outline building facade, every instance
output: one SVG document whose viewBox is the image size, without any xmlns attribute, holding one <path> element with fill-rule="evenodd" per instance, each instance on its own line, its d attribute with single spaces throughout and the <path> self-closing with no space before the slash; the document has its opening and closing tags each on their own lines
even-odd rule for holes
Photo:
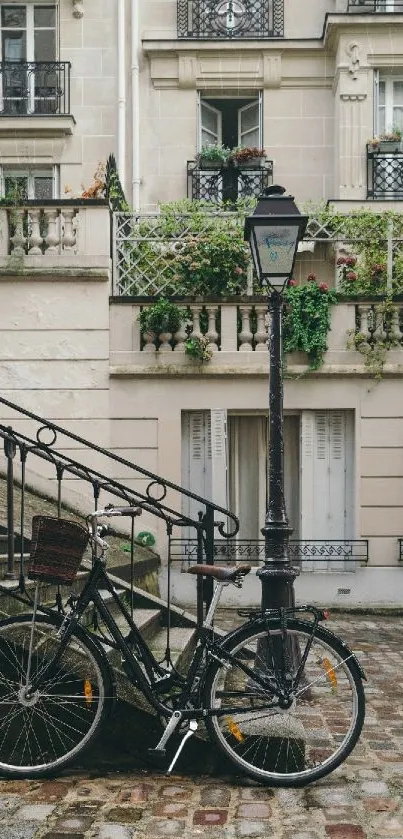
<svg viewBox="0 0 403 839">
<path fill-rule="evenodd" d="M 151 471 L 231 509 L 241 518 L 237 552 L 259 539 L 266 509 L 268 384 L 266 300 L 246 292 L 242 297 L 188 301 L 192 334 L 207 333 L 213 355 L 207 364 L 195 364 L 184 353 L 185 331 L 149 341 L 141 332 L 138 316 L 165 283 L 155 284 L 155 262 L 128 261 L 127 243 L 149 242 L 154 254 L 173 247 L 158 232 L 159 204 L 187 198 L 218 202 L 254 196 L 270 182 L 283 184 L 300 204 L 326 205 L 341 215 L 360 210 L 381 216 L 401 212 L 403 197 L 403 155 L 398 134 L 403 127 L 403 2 L 396 0 L 310 0 L 309 12 L 296 0 L 63 0 L 56 2 L 0 3 L 1 25 L 0 154 L 2 195 L 9 200 L 1 209 L 2 391 L 6 398 L 69 427 Z M 350 336 L 360 330 L 369 344 L 377 343 L 373 300 L 342 299 L 332 307 L 328 348 L 322 367 L 312 373 L 303 354 L 288 357 L 285 390 L 285 461 L 287 505 L 301 572 L 296 584 L 297 597 L 346 605 L 372 603 L 401 605 L 403 589 L 399 539 L 403 537 L 402 305 L 397 298 L 382 330 L 393 328 L 380 377 L 375 379 Z M 303 281 L 310 272 L 332 287 L 338 283 L 337 258 L 354 253 L 354 242 L 321 226 L 313 224 L 297 258 L 296 278 Z M 115 212 L 113 221 L 92 177 L 112 152 L 116 155 L 120 180 L 134 213 Z M 211 145 L 263 147 L 267 158 L 248 167 L 203 168 L 197 153 Z M 398 234 L 392 229 L 383 243 L 390 279 L 399 253 Z M 166 556 L 166 531 L 145 514 L 141 528 L 153 531 L 163 560 Z M 190 601 L 194 595 L 184 575 L 173 573 L 174 596 Z M 252 603 L 259 599 L 259 586 L 254 579 L 244 594 Z M 380 136 L 395 133 L 394 147 L 382 145 Z"/>
</svg>

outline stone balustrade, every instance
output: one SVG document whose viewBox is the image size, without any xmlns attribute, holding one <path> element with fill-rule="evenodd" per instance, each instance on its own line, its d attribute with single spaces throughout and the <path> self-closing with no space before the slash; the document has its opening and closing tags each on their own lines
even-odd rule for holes
<svg viewBox="0 0 403 839">
<path fill-rule="evenodd" d="M 56 200 L 43 202 L 34 200 L 18 204 L 4 203 L 0 208 L 0 269 L 1 273 L 18 270 L 21 275 L 25 270 L 42 273 L 51 268 L 56 270 L 70 268 L 75 270 L 84 269 L 101 269 L 110 272 L 110 230 L 109 209 L 104 200 Z"/>
<path fill-rule="evenodd" d="M 167 333 L 142 335 L 139 322 L 140 310 L 152 304 L 151 299 L 123 299 L 114 297 L 111 303 L 111 348 L 110 359 L 112 375 L 129 375 L 143 372 L 156 373 L 165 371 L 174 376 L 182 370 L 188 374 L 193 371 L 210 375 L 231 373 L 267 375 L 268 369 L 267 341 L 270 322 L 265 298 L 248 297 L 211 301 L 176 301 L 186 312 L 180 328 L 175 334 Z M 317 374 L 337 374 L 368 375 L 363 354 L 354 347 L 352 336 L 362 332 L 369 344 L 386 335 L 391 338 L 384 368 L 394 373 L 403 367 L 403 303 L 396 302 L 391 314 L 381 320 L 376 315 L 376 304 L 351 300 L 337 303 L 331 309 L 331 327 L 328 334 L 328 349 L 324 357 L 324 362 Z M 208 337 L 211 356 L 207 363 L 199 363 L 186 353 L 186 339 L 203 336 Z M 299 374 L 308 369 L 308 359 L 306 353 L 298 352 L 287 356 L 287 370 Z"/>
</svg>

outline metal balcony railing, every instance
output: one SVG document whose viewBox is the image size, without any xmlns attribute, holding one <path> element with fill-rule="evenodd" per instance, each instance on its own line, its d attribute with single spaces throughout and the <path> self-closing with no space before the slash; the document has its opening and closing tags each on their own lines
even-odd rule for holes
<svg viewBox="0 0 403 839">
<path fill-rule="evenodd" d="M 0 63 L 0 115 L 5 116 L 58 115 L 70 115 L 70 62 L 40 62 L 6 61 Z"/>
<path fill-rule="evenodd" d="M 243 38 L 254 39 L 278 37 L 284 37 L 284 0 L 177 0 L 177 26 L 178 38 Z"/>
<path fill-rule="evenodd" d="M 367 197 L 375 199 L 390 199 L 403 200 L 403 152 L 398 150 L 379 150 L 368 144 L 367 147 Z"/>
<path fill-rule="evenodd" d="M 192 199 L 222 202 L 222 201 L 235 202 L 238 198 L 247 197 L 257 197 L 273 180 L 273 162 L 265 159 L 261 166 L 254 165 L 238 167 L 233 165 L 229 165 L 218 169 L 201 169 L 195 161 L 187 161 L 187 197 Z"/>
<path fill-rule="evenodd" d="M 367 539 L 355 540 L 342 539 L 338 540 L 296 540 L 290 539 L 288 548 L 290 559 L 293 565 L 300 568 L 303 572 L 312 571 L 354 571 L 358 566 L 367 565 L 369 560 L 369 547 Z M 228 540 L 216 540 L 214 547 L 215 562 L 219 564 L 225 562 L 247 562 L 253 565 L 259 565 L 263 563 L 265 558 L 265 540 L 228 539 Z M 186 563 L 197 562 L 197 542 L 192 539 L 172 539 L 171 546 L 173 559 Z"/>
<path fill-rule="evenodd" d="M 355 14 L 360 13 L 403 13 L 403 0 L 348 0 L 348 11 Z"/>
</svg>

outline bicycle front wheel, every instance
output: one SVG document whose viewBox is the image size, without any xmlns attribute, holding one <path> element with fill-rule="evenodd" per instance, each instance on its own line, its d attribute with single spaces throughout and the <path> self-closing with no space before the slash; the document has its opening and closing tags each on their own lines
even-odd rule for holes
<svg viewBox="0 0 403 839">
<path fill-rule="evenodd" d="M 346 759 L 358 740 L 364 720 L 365 702 L 361 675 L 352 655 L 333 634 L 318 626 L 309 650 L 312 633 L 309 623 L 293 619 L 287 623 L 287 643 L 290 673 L 294 681 L 305 650 L 309 649 L 301 678 L 292 691 L 288 708 L 282 707 L 275 690 L 279 651 L 282 647 L 280 622 L 273 619 L 266 628 L 262 622 L 242 627 L 224 647 L 233 658 L 220 662 L 214 661 L 207 672 L 205 686 L 205 706 L 214 712 L 207 720 L 208 733 L 229 759 L 242 771 L 260 782 L 275 786 L 294 787 L 303 786 L 328 774 Z M 264 687 L 255 680 L 254 674 L 264 679 Z"/>
<path fill-rule="evenodd" d="M 109 668 L 95 645 L 81 628 L 77 627 L 62 655 L 49 670 L 32 695 L 26 689 L 31 679 L 40 675 L 53 659 L 60 646 L 58 635 L 62 620 L 56 616 L 39 616 L 33 624 L 31 615 L 7 619 L 0 623 L 0 774 L 15 777 L 33 778 L 56 773 L 80 754 L 95 737 L 108 710 L 112 695 L 112 687 Z"/>
</svg>

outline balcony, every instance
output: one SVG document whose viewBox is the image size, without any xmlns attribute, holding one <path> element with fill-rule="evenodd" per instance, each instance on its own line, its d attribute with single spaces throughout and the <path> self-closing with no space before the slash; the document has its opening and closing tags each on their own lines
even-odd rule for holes
<svg viewBox="0 0 403 839">
<path fill-rule="evenodd" d="M 223 39 L 254 39 L 280 37 L 284 37 L 284 0 L 177 0 L 177 30 L 178 38 L 210 39 L 225 38 Z"/>
<path fill-rule="evenodd" d="M 0 241 L 0 276 L 4 277 L 17 275 L 42 276 L 70 275 L 74 277 L 81 276 L 109 278 L 110 258 L 109 236 L 110 232 L 109 208 L 104 200 L 68 200 L 64 199 L 50 201 L 30 200 L 22 204 L 2 203 L 0 210 L 0 229 L 2 233 Z"/>
<path fill-rule="evenodd" d="M 28 132 L 45 133 L 49 136 L 55 136 L 72 133 L 74 121 L 70 113 L 70 72 L 71 66 L 69 62 L 37 62 L 9 61 L 0 63 L 0 131 L 2 135 Z"/>
<path fill-rule="evenodd" d="M 229 165 L 218 169 L 203 169 L 194 161 L 187 161 L 187 197 L 192 199 L 222 202 L 225 201 L 235 203 L 238 198 L 249 197 L 257 197 L 268 186 L 272 183 L 273 173 L 273 162 L 265 159 L 262 165 L 255 165 L 238 167 L 233 165 Z"/>
<path fill-rule="evenodd" d="M 354 14 L 363 13 L 371 14 L 376 13 L 403 13 L 403 0 L 348 0 L 348 6 L 347 11 Z"/>
<path fill-rule="evenodd" d="M 388 199 L 403 200 L 403 153 L 400 149 L 400 145 L 392 147 L 392 150 L 387 150 L 386 146 L 376 149 L 368 143 L 367 148 L 367 198 L 383 200 Z"/>
</svg>

